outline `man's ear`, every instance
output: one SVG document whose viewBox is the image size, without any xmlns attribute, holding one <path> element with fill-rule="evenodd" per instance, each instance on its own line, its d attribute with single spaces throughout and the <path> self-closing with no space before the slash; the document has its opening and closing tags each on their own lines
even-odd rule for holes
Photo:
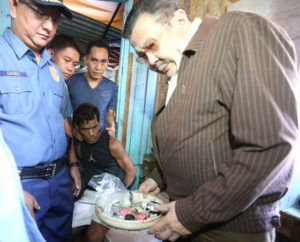
<svg viewBox="0 0 300 242">
<path fill-rule="evenodd" d="M 79 131 L 79 126 L 78 128 L 77 124 L 73 123 L 75 124 L 73 125 L 76 130 Z"/>
<path fill-rule="evenodd" d="M 87 57 L 86 54 L 83 58 L 84 64 L 87 65 Z"/>
<path fill-rule="evenodd" d="M 183 9 L 179 9 L 175 11 L 170 21 L 170 25 L 172 25 L 174 27 L 178 28 L 182 29 L 180 28 L 185 28 L 186 26 L 189 22 L 188 18 L 184 10 Z"/>
<path fill-rule="evenodd" d="M 55 53 L 53 49 L 49 48 L 48 51 L 52 58 L 53 60 L 55 57 Z"/>
<path fill-rule="evenodd" d="M 15 19 L 17 16 L 17 8 L 19 4 L 20 3 L 16 0 L 9 0 L 9 2 L 10 14 L 11 18 Z"/>
</svg>

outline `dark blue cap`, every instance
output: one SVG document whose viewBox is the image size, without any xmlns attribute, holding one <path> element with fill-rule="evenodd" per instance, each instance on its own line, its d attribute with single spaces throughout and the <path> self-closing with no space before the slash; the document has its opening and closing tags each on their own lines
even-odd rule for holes
<svg viewBox="0 0 300 242">
<path fill-rule="evenodd" d="M 70 9 L 66 7 L 63 3 L 63 0 L 32 0 L 36 3 L 42 5 L 52 6 L 56 6 L 61 8 L 61 13 L 66 17 L 69 19 L 72 19 L 72 13 Z"/>
</svg>

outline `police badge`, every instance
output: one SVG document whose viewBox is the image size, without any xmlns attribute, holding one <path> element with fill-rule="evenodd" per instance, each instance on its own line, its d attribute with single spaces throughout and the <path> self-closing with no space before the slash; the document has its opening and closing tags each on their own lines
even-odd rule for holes
<svg viewBox="0 0 300 242">
<path fill-rule="evenodd" d="M 53 78 L 56 82 L 59 82 L 60 80 L 59 74 L 56 69 L 55 66 L 51 65 L 49 65 L 50 71 Z"/>
</svg>

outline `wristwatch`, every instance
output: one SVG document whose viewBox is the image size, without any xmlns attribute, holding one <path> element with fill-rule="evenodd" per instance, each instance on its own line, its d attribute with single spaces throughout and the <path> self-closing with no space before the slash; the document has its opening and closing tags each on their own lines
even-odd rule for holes
<svg viewBox="0 0 300 242">
<path fill-rule="evenodd" d="M 80 165 L 79 162 L 70 162 L 69 165 L 70 168 L 75 166 L 79 166 Z"/>
</svg>

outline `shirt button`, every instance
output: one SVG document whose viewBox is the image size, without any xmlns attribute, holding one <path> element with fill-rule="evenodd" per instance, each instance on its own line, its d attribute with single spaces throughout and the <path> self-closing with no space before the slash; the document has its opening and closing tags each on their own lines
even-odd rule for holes
<svg viewBox="0 0 300 242">
<path fill-rule="evenodd" d="M 50 113 L 48 116 L 48 119 L 50 119 L 51 115 L 50 117 Z"/>
<path fill-rule="evenodd" d="M 15 91 L 18 91 L 16 92 L 20 91 L 20 88 L 16 86 L 15 89 Z"/>
<path fill-rule="evenodd" d="M 45 92 L 43 92 L 43 96 L 45 96 Z"/>
<path fill-rule="evenodd" d="M 53 140 L 54 144 L 56 141 L 55 137 Z"/>
</svg>

